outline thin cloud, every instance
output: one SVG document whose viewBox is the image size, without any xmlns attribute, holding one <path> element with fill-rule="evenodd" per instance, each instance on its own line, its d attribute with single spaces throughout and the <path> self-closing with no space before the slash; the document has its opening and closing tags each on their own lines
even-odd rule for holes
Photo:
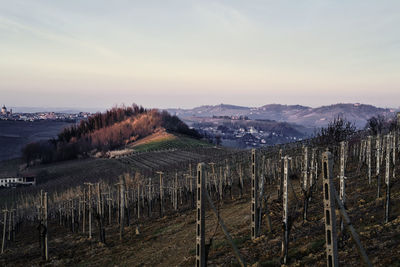
<svg viewBox="0 0 400 267">
<path fill-rule="evenodd" d="M 23 34 L 28 33 L 32 34 L 37 37 L 45 40 L 54 42 L 60 45 L 66 45 L 70 47 L 82 48 L 86 50 L 92 51 L 96 51 L 100 56 L 111 58 L 119 58 L 120 56 L 116 52 L 98 44 L 72 36 L 55 32 L 39 27 L 32 26 L 26 23 L 21 22 L 0 16 L 0 29 L 3 29 L 3 31 L 10 31 L 15 33 L 19 33 Z"/>
</svg>

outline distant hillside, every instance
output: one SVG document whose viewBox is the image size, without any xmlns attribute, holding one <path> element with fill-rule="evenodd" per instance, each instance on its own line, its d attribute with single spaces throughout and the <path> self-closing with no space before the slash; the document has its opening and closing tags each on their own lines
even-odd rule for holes
<svg viewBox="0 0 400 267">
<path fill-rule="evenodd" d="M 142 107 L 134 105 L 131 107 L 114 108 L 103 113 L 98 113 L 81 122 L 77 125 L 70 126 L 59 133 L 56 139 L 28 144 L 23 150 L 23 157 L 28 164 L 33 161 L 49 162 L 73 159 L 93 155 L 98 152 L 104 153 L 108 151 L 118 149 L 127 145 L 138 141 L 157 132 L 164 131 L 189 136 L 193 138 L 199 138 L 201 137 L 195 130 L 191 129 L 176 116 L 172 116 L 166 111 L 161 112 L 155 109 L 147 110 Z"/>
<path fill-rule="evenodd" d="M 36 142 L 42 140 L 46 140 L 57 137 L 57 134 L 65 128 L 70 126 L 73 124 L 67 122 L 47 120 L 31 122 L 21 121 L 12 121 L 0 120 L 0 161 L 15 158 L 21 157 L 21 151 L 23 147 L 32 142 Z"/>
<path fill-rule="evenodd" d="M 206 105 L 198 107 L 191 109 L 168 109 L 167 111 L 174 115 L 175 115 L 181 118 L 192 117 L 201 117 L 224 116 L 241 116 L 249 114 L 251 108 L 231 105 L 220 104 L 215 106 L 210 105 Z"/>
<path fill-rule="evenodd" d="M 350 121 L 355 123 L 356 127 L 361 128 L 365 126 L 366 122 L 370 117 L 379 115 L 388 116 L 394 115 L 395 109 L 380 108 L 370 105 L 360 104 L 336 104 L 314 108 L 298 105 L 289 105 L 271 104 L 260 107 L 247 107 L 228 105 L 223 104 L 214 106 L 203 106 L 190 109 L 168 109 L 169 113 L 176 115 L 185 121 L 187 118 L 194 117 L 230 116 L 246 116 L 251 119 L 263 119 L 294 123 L 309 127 L 324 127 L 337 116 L 341 116 Z"/>
<path fill-rule="evenodd" d="M 284 122 L 279 122 L 272 120 L 263 120 L 259 119 L 255 120 L 234 120 L 223 117 L 191 117 L 185 119 L 188 125 L 194 127 L 196 130 L 200 126 L 202 127 L 213 126 L 222 128 L 226 127 L 230 129 L 248 128 L 252 127 L 256 129 L 261 130 L 265 132 L 271 132 L 282 133 L 287 136 L 300 137 L 304 137 L 312 133 L 311 129 L 296 124 Z"/>
<path fill-rule="evenodd" d="M 297 124 L 284 122 L 279 122 L 271 120 L 253 120 L 246 117 L 216 116 L 211 117 L 189 117 L 185 118 L 185 122 L 203 135 L 207 139 L 211 142 L 228 147 L 237 148 L 247 148 L 262 147 L 296 141 L 306 138 L 312 134 L 314 130 Z"/>
</svg>

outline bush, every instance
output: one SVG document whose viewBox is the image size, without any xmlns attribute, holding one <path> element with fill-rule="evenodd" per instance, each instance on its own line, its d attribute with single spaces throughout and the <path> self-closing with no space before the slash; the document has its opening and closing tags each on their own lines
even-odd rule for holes
<svg viewBox="0 0 400 267">
<path fill-rule="evenodd" d="M 340 117 L 336 117 L 333 121 L 329 122 L 328 126 L 325 128 L 320 129 L 316 134 L 316 142 L 321 145 L 329 145 L 334 143 L 338 143 L 342 141 L 344 141 L 351 136 L 355 134 L 356 130 L 356 128 L 354 124 Z"/>
<path fill-rule="evenodd" d="M 367 120 L 366 127 L 365 125 L 365 130 L 369 131 L 371 135 L 383 134 L 396 129 L 397 124 L 396 119 L 396 117 L 392 117 L 386 118 L 382 115 L 377 115 L 376 117 L 374 116 Z"/>
</svg>

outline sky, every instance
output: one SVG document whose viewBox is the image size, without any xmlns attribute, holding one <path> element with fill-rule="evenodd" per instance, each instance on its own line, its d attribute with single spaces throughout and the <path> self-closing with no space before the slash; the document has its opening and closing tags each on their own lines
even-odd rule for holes
<svg viewBox="0 0 400 267">
<path fill-rule="evenodd" d="M 386 107 L 400 107 L 400 0 L 328 0 L 230 1 L 186 0 L 179 1 L 89 0 L 0 0 L 0 104 L 11 106 L 91 108 L 106 108 L 117 105 L 137 103 L 146 107 L 170 108 L 175 107 L 187 108 L 222 103 L 246 106 L 260 106 L 271 103 L 308 105 L 313 107 L 337 103 L 363 103 Z"/>
</svg>

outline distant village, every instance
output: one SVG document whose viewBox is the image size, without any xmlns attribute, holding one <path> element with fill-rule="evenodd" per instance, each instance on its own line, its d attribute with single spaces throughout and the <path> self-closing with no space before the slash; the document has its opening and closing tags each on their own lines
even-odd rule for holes
<svg viewBox="0 0 400 267">
<path fill-rule="evenodd" d="M 34 122 L 32 121 L 51 120 L 57 121 L 76 122 L 87 118 L 92 114 L 88 112 L 70 113 L 48 112 L 23 113 L 14 113 L 12 109 L 8 110 L 6 106 L 4 105 L 2 106 L 0 116 L 0 120 L 23 121 L 29 121 Z"/>
<path fill-rule="evenodd" d="M 249 126 L 248 127 L 231 124 L 219 125 L 215 123 L 206 122 L 204 123 L 196 123 L 192 126 L 195 129 L 212 142 L 230 147 L 241 148 L 256 148 L 278 144 L 299 141 L 304 137 L 303 135 L 295 136 L 286 134 L 282 131 L 278 131 L 262 129 L 258 129 L 257 127 Z M 219 118 L 222 119 L 228 119 L 234 121 L 247 120 L 251 121 L 250 119 L 244 116 L 213 116 L 213 119 Z"/>
<path fill-rule="evenodd" d="M 221 144 L 227 146 L 243 148 L 254 148 L 273 145 L 275 144 L 284 143 L 302 140 L 302 138 L 293 136 L 287 136 L 281 133 L 273 132 L 265 132 L 252 127 L 236 129 L 218 129 L 218 127 L 208 127 L 204 130 L 208 133 L 213 135 L 217 138 L 221 138 Z"/>
</svg>

